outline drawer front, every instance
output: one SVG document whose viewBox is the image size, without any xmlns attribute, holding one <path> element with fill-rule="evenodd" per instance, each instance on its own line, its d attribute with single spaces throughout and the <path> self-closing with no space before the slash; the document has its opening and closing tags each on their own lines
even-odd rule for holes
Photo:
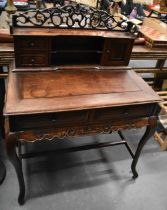
<svg viewBox="0 0 167 210">
<path fill-rule="evenodd" d="M 36 54 L 38 55 L 30 54 L 17 54 L 15 55 L 15 59 L 16 67 L 21 67 L 36 66 L 48 66 L 48 55 L 45 51 L 43 54 Z"/>
<path fill-rule="evenodd" d="M 95 117 L 94 117 L 96 121 L 112 121 L 120 119 L 121 120 L 127 119 L 131 119 L 141 117 L 147 117 L 151 115 L 154 107 L 154 105 L 146 104 L 144 105 L 139 105 L 125 106 L 120 108 L 118 107 L 108 108 L 100 109 L 95 111 Z"/>
<path fill-rule="evenodd" d="M 28 130 L 33 129 L 37 129 L 52 128 L 56 127 L 73 126 L 80 125 L 87 122 L 88 120 L 88 111 L 84 110 L 85 111 L 74 111 L 68 112 L 54 113 L 40 114 L 17 116 L 10 116 L 9 119 L 10 127 L 11 131 Z"/>
<path fill-rule="evenodd" d="M 47 37 L 32 37 L 28 36 L 28 38 L 26 37 L 14 37 L 14 43 L 15 49 L 20 51 L 29 50 L 47 50 L 49 46 L 49 42 Z"/>
<path fill-rule="evenodd" d="M 69 127 L 82 126 L 101 123 L 110 123 L 114 122 L 131 120 L 136 119 L 142 117 L 148 117 L 152 115 L 155 109 L 155 104 L 146 104 L 144 105 L 136 105 L 120 107 L 105 108 L 92 110 L 73 111 L 67 112 L 53 113 L 37 114 L 27 115 L 13 116 L 9 116 L 10 131 L 22 131 L 27 130 L 42 129 L 64 127 Z"/>
</svg>

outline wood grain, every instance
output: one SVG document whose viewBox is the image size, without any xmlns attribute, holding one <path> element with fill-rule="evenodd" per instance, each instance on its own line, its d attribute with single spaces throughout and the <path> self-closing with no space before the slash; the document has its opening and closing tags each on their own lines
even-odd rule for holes
<svg viewBox="0 0 167 210">
<path fill-rule="evenodd" d="M 80 110 L 93 108 L 97 108 L 118 106 L 149 103 L 157 102 L 161 101 L 160 97 L 132 70 L 110 70 L 92 71 L 92 69 L 85 71 L 66 71 L 54 72 L 50 71 L 46 72 L 36 72 L 24 72 L 10 73 L 8 87 L 6 105 L 4 115 L 12 115 L 28 113 L 55 112 L 74 110 Z"/>
</svg>

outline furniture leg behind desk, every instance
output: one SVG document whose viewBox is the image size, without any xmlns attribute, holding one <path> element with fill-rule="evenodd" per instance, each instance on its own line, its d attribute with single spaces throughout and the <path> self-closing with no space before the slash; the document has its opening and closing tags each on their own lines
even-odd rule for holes
<svg viewBox="0 0 167 210">
<path fill-rule="evenodd" d="M 167 79 L 167 67 L 164 66 L 167 58 L 167 50 L 164 48 L 150 48 L 144 45 L 134 45 L 132 52 L 131 59 L 132 60 L 137 60 L 135 61 L 141 60 L 139 61 L 145 60 L 149 62 L 157 60 L 155 66 L 151 67 L 145 66 L 147 67 L 133 67 L 133 68 L 136 72 L 141 74 L 144 76 L 145 73 L 152 73 L 154 76 L 154 78 L 148 78 L 148 82 L 149 82 L 153 89 L 158 90 L 162 90 L 164 80 Z"/>
</svg>

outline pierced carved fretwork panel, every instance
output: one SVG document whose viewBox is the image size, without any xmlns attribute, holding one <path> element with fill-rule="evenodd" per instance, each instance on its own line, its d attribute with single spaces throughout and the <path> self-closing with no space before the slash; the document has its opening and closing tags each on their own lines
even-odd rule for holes
<svg viewBox="0 0 167 210">
<path fill-rule="evenodd" d="M 80 4 L 71 4 L 62 6 L 59 7 L 46 9 L 36 10 L 30 10 L 13 16 L 13 25 L 16 26 L 28 26 L 28 27 L 32 26 L 39 27 L 62 28 L 76 28 L 109 30 L 116 30 L 136 32 L 137 31 L 137 27 L 132 23 L 127 21 L 127 19 L 124 19 L 120 16 L 114 16 L 107 13 L 106 11 L 100 10 Z"/>
</svg>

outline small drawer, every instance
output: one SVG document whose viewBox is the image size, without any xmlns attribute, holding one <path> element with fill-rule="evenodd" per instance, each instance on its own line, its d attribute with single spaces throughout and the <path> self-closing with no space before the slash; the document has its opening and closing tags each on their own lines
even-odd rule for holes
<svg viewBox="0 0 167 210">
<path fill-rule="evenodd" d="M 107 108 L 101 109 L 95 111 L 95 119 L 98 121 L 113 121 L 119 119 L 121 120 L 126 119 L 131 119 L 141 117 L 147 117 L 151 115 L 153 109 L 153 105 L 147 104 L 143 105 L 139 105 L 125 106 L 120 108 L 120 107 Z"/>
<path fill-rule="evenodd" d="M 28 38 L 26 37 L 15 37 L 14 39 L 14 43 L 15 49 L 20 51 L 27 50 L 45 50 L 43 49 L 47 50 L 49 45 L 49 42 L 47 37 L 32 37 L 28 36 Z"/>
<path fill-rule="evenodd" d="M 48 63 L 49 58 L 48 60 L 48 55 L 47 53 L 43 53 L 43 54 L 32 55 L 26 54 L 17 54 L 15 55 L 15 59 L 16 67 L 22 67 L 37 66 L 46 66 L 50 65 Z"/>
<path fill-rule="evenodd" d="M 73 126 L 80 125 L 84 123 L 88 122 L 88 111 L 84 110 L 85 111 L 78 111 L 64 112 L 56 113 L 38 114 L 28 115 L 14 116 L 10 116 L 9 120 L 10 124 L 10 129 L 13 131 L 25 130 L 38 129 L 52 128 L 56 127 Z"/>
</svg>

